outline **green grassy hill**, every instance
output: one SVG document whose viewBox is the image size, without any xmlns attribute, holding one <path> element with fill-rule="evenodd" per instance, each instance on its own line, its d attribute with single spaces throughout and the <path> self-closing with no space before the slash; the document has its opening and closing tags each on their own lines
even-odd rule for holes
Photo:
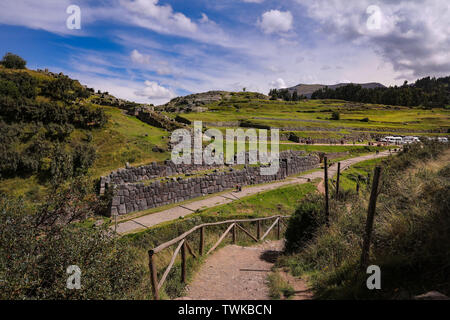
<svg viewBox="0 0 450 320">
<path fill-rule="evenodd" d="M 318 131 L 327 132 L 339 136 L 347 134 L 351 131 L 361 132 L 374 131 L 385 133 L 405 132 L 426 134 L 436 132 L 447 133 L 450 128 L 450 109 L 427 109 L 355 103 L 350 103 L 338 100 L 306 100 L 294 102 L 275 101 L 247 98 L 244 93 L 239 93 L 229 98 L 206 105 L 209 111 L 200 113 L 190 113 L 182 116 L 190 120 L 201 120 L 208 123 L 210 127 L 221 126 L 223 124 L 247 120 L 256 125 L 282 128 L 287 131 L 300 131 L 305 135 L 311 135 Z M 341 120 L 331 120 L 332 112 L 339 112 Z M 368 121 L 361 121 L 368 117 Z"/>
<path fill-rule="evenodd" d="M 287 267 L 294 276 L 300 276 L 307 280 L 317 299 L 410 299 L 415 296 L 431 291 L 438 291 L 448 296 L 450 288 L 448 279 L 449 265 L 449 195 L 450 152 L 448 145 L 430 142 L 423 145 L 413 145 L 400 152 L 398 156 L 387 159 L 362 162 L 343 172 L 341 179 L 340 200 L 330 200 L 330 220 L 327 226 L 323 220 L 312 218 L 311 208 L 319 208 L 319 214 L 323 206 L 322 197 L 306 199 L 299 207 L 290 223 L 286 238 L 289 251 L 278 260 L 278 267 Z M 362 183 L 358 195 L 355 190 L 357 176 L 361 175 L 365 181 L 368 173 L 372 173 L 375 166 L 381 166 L 381 179 L 372 236 L 369 264 L 379 266 L 382 273 L 382 290 L 368 290 L 366 286 L 367 275 L 365 270 L 359 271 L 362 243 L 365 228 L 370 190 L 366 183 Z"/>
<path fill-rule="evenodd" d="M 38 200 L 54 177 L 65 178 L 75 175 L 88 173 L 94 179 L 125 166 L 126 162 L 136 165 L 168 159 L 170 155 L 167 149 L 170 132 L 147 124 L 125 113 L 123 105 L 135 107 L 140 104 L 121 101 L 107 94 L 98 93 L 61 74 L 23 69 L 6 69 L 0 65 L 0 120 L 2 156 L 0 163 L 1 184 L 0 191 L 16 195 L 23 195 Z M 293 135 L 301 139 L 326 139 L 354 141 L 365 141 L 375 136 L 394 134 L 435 135 L 447 135 L 450 128 L 450 110 L 397 107 L 347 102 L 338 100 L 305 100 L 296 102 L 274 101 L 263 95 L 251 92 L 210 92 L 173 100 L 178 103 L 174 112 L 169 108 L 160 108 L 162 112 L 172 118 L 182 115 L 183 121 L 202 120 L 207 128 L 216 128 L 224 132 L 228 128 L 246 127 L 265 128 L 281 128 L 282 141 Z M 339 152 L 362 153 L 361 146 L 304 146 L 282 144 L 280 150 L 303 150 L 309 152 Z M 201 105 L 201 109 L 183 110 L 183 100 L 195 105 Z M 339 120 L 331 120 L 332 114 L 339 112 Z"/>
<path fill-rule="evenodd" d="M 115 107 L 94 104 L 90 102 L 94 94 L 93 90 L 84 87 L 77 81 L 61 75 L 24 69 L 7 69 L 0 66 L 0 128 L 2 135 L 0 142 L 2 153 L 0 164 L 1 183 L 0 191 L 18 196 L 23 195 L 32 200 L 40 199 L 47 186 L 56 179 L 64 179 L 75 175 L 87 173 L 96 178 L 111 171 L 124 166 L 126 162 L 135 165 L 168 159 L 167 144 L 169 133 L 163 130 L 149 125 Z"/>
</svg>

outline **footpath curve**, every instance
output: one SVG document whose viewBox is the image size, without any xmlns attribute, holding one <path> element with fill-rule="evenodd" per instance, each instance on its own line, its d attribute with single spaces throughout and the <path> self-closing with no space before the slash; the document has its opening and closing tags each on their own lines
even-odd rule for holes
<svg viewBox="0 0 450 320">
<path fill-rule="evenodd" d="M 307 183 L 309 179 L 323 178 L 323 171 L 319 170 L 307 174 L 291 177 L 281 181 L 261 185 L 245 187 L 239 192 L 232 191 L 218 195 L 184 204 L 179 205 L 169 209 L 164 210 L 128 220 L 117 224 L 117 233 L 122 234 L 136 232 L 156 225 L 183 217 L 201 209 L 205 209 L 232 202 L 244 197 L 262 192 L 276 189 L 287 185 Z M 377 154 L 371 154 L 348 159 L 341 161 L 341 171 L 359 162 L 377 158 L 386 157 L 391 154 L 388 150 Z M 333 177 L 337 172 L 337 164 L 333 164 L 329 169 L 329 178 Z"/>
</svg>

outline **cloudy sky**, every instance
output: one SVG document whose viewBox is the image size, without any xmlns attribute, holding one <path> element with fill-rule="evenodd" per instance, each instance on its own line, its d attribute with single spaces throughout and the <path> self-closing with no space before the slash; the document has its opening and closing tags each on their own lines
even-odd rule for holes
<svg viewBox="0 0 450 320">
<path fill-rule="evenodd" d="M 22 56 L 28 61 L 28 68 L 48 68 L 53 71 L 65 73 L 87 85 L 129 100 L 161 104 L 176 96 L 211 90 L 249 90 L 267 93 L 270 88 L 292 86 L 301 83 L 380 82 L 386 85 L 402 84 L 404 80 L 413 81 L 420 77 L 450 75 L 450 2 L 446 0 L 227 0 L 105 0 L 97 1 L 75 0 L 1 0 L 0 5 L 0 54 L 11 51 Z M 73 11 L 67 9 L 73 4 L 80 8 L 80 29 L 69 29 L 66 24 L 76 26 L 76 21 L 71 18 Z"/>
</svg>

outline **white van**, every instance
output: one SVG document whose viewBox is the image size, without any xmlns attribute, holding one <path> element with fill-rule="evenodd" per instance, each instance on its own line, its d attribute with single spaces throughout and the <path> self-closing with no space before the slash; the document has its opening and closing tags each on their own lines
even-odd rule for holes
<svg viewBox="0 0 450 320">
<path fill-rule="evenodd" d="M 396 144 L 401 144 L 403 140 L 403 138 L 402 137 L 398 137 L 388 136 L 390 137 L 386 137 L 386 139 L 389 143 Z"/>
<path fill-rule="evenodd" d="M 403 144 L 410 144 L 420 142 L 420 139 L 417 137 L 409 136 L 407 136 L 403 138 Z"/>
</svg>

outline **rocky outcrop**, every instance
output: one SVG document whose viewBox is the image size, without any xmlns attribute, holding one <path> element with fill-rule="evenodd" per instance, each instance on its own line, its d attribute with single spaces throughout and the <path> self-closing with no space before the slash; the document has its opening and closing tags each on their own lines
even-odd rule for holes
<svg viewBox="0 0 450 320">
<path fill-rule="evenodd" d="M 136 113 L 136 117 L 140 120 L 155 127 L 161 128 L 166 130 L 171 131 L 185 127 L 185 124 L 176 121 L 162 114 L 148 109 L 144 109 Z"/>
<path fill-rule="evenodd" d="M 148 104 L 140 104 L 126 100 L 117 98 L 113 96 L 108 93 L 95 93 L 91 100 L 92 103 L 100 105 L 111 106 L 126 110 L 130 112 L 136 108 L 145 108 L 152 109 L 154 105 Z"/>
<path fill-rule="evenodd" d="M 204 108 L 205 105 L 219 101 L 225 98 L 231 97 L 231 93 L 224 91 L 209 91 L 209 92 L 194 94 L 175 98 L 166 104 L 161 106 L 157 106 L 158 110 L 169 112 L 183 113 L 190 112 L 202 112 L 207 111 L 207 108 Z"/>
<path fill-rule="evenodd" d="M 174 98 L 169 102 L 167 104 L 156 107 L 156 110 L 168 112 L 180 113 L 197 112 L 204 112 L 208 110 L 206 106 L 210 104 L 215 102 L 222 101 L 230 99 L 234 96 L 239 95 L 249 95 L 253 99 L 268 99 L 268 96 L 260 93 L 251 92 L 239 93 L 224 91 L 208 91 L 208 92 L 193 94 L 181 97 Z"/>
</svg>

